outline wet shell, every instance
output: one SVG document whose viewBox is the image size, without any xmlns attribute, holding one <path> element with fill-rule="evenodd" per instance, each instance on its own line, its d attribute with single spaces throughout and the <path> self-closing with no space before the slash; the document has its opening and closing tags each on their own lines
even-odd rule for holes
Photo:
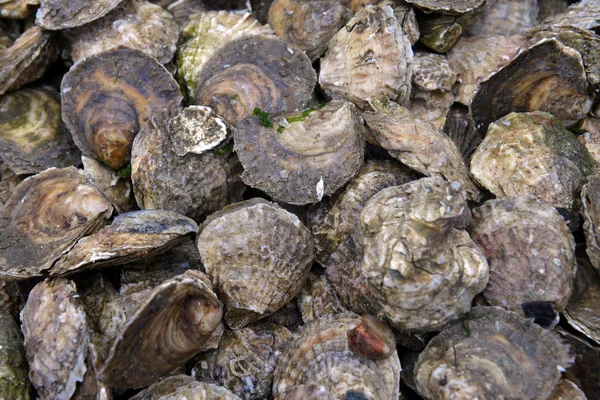
<svg viewBox="0 0 600 400">
<path fill-rule="evenodd" d="M 271 324 L 257 324 L 235 331 L 226 330 L 220 342 L 218 349 L 201 354 L 192 370 L 193 377 L 202 382 L 220 385 L 230 390 L 244 400 L 263 399 L 271 397 L 273 375 L 282 345 L 293 337 L 291 332 L 282 326 Z"/>
<path fill-rule="evenodd" d="M 226 308 L 225 320 L 231 329 L 239 329 L 251 322 L 272 314 L 299 293 L 308 275 L 314 254 L 312 239 L 309 231 L 302 224 L 297 217 L 273 203 L 260 199 L 254 199 L 231 205 L 212 215 L 206 220 L 198 237 L 198 246 L 203 264 Z"/>
<path fill-rule="evenodd" d="M 234 135 L 235 149 L 244 168 L 242 179 L 247 185 L 260 189 L 275 199 L 290 204 L 301 205 L 320 201 L 323 197 L 331 195 L 353 177 L 362 165 L 364 154 L 364 144 L 360 135 L 361 127 L 360 118 L 353 104 L 342 101 L 333 101 L 322 108 L 297 114 L 287 114 L 272 117 L 273 122 L 266 124 L 263 116 L 253 116 L 241 121 Z"/>
<path fill-rule="evenodd" d="M 111 225 L 106 227 L 94 234 L 79 240 L 76 245 L 53 266 L 50 272 L 53 275 L 60 275 L 83 271 L 87 269 L 124 264 L 162 253 L 186 240 L 197 232 L 198 228 L 194 221 L 174 212 L 163 210 L 142 210 L 121 214 L 114 219 Z"/>
<path fill-rule="evenodd" d="M 32 174 L 40 172 L 50 167 L 60 168 L 78 164 L 81 154 L 73 142 L 71 135 L 62 122 L 59 95 L 50 89 L 41 88 L 39 89 L 25 89 L 10 93 L 0 97 L 0 158 L 17 174 Z"/>
<path fill-rule="evenodd" d="M 548 399 L 549 400 L 587 400 L 587 398 L 583 392 L 576 384 L 571 381 L 565 379 L 561 379 Z"/>
<path fill-rule="evenodd" d="M 380 360 L 372 360 L 355 354 L 349 347 L 347 332 L 361 323 L 361 319 L 352 313 L 326 316 L 308 323 L 299 333 L 295 335 L 290 347 L 279 362 L 276 369 L 273 390 L 275 396 L 295 386 L 302 385 L 321 385 L 335 398 L 356 399 L 395 399 L 399 397 L 400 362 L 397 354 L 394 350 L 390 357 Z"/>
<path fill-rule="evenodd" d="M 187 375 L 176 375 L 164 379 L 155 383 L 148 388 L 140 392 L 130 400 L 178 400 L 183 398 L 191 400 L 240 400 L 240 398 L 227 389 L 213 384 L 197 382 Z"/>
<path fill-rule="evenodd" d="M 320 85 L 327 95 L 335 99 L 342 99 L 353 102 L 361 109 L 367 109 L 370 101 L 379 97 L 385 97 L 402 104 L 409 100 L 411 86 L 413 53 L 408 38 L 403 32 L 390 6 L 381 7 L 367 6 L 357 13 L 338 33 L 330 43 L 329 49 L 321 61 L 319 80 Z"/>
<path fill-rule="evenodd" d="M 341 303 L 335 290 L 331 284 L 327 280 L 325 274 L 311 281 L 309 280 L 303 288 L 301 292 L 297 297 L 298 306 L 302 314 L 302 320 L 306 323 L 326 315 L 339 313 L 347 311 Z"/>
<path fill-rule="evenodd" d="M 573 294 L 570 299 L 564 314 L 570 325 L 598 344 L 600 344 L 600 276 L 598 271 L 594 268 L 586 257 L 581 256 L 577 258 L 577 272 L 573 289 Z"/>
<path fill-rule="evenodd" d="M 550 1 L 526 0 L 517 1 L 507 0 L 487 0 L 482 13 L 468 29 L 468 33 L 473 36 L 487 36 L 498 35 L 505 36 L 520 35 L 524 29 L 537 25 L 539 10 L 538 3 L 542 4 Z"/>
<path fill-rule="evenodd" d="M 530 113 L 512 113 L 490 125 L 486 136 L 474 154 L 471 163 L 471 174 L 480 184 L 499 198 L 509 196 L 529 196 L 557 207 L 573 210 L 586 177 L 595 171 L 593 160 L 583 145 L 550 114 L 538 111 Z"/>
<path fill-rule="evenodd" d="M 70 31 L 73 62 L 109 50 L 123 46 L 139 50 L 157 59 L 162 65 L 171 61 L 175 52 L 179 29 L 172 14 L 158 6 L 143 0 L 128 0 L 123 2 L 106 16 L 80 28 Z"/>
<path fill-rule="evenodd" d="M 33 276 L 38 276 L 50 269 L 56 260 L 74 246 L 78 239 L 99 229 L 112 213 L 112 206 L 93 185 L 93 181 L 88 174 L 73 167 L 62 169 L 50 169 L 26 179 L 18 185 L 0 212 L 0 275 L 6 279 L 23 279 Z"/>
<path fill-rule="evenodd" d="M 11 315 L 2 309 L 0 312 L 0 398 L 18 400 L 28 400 L 32 398 L 31 387 L 28 377 L 28 368 L 20 329 Z"/>
<path fill-rule="evenodd" d="M 111 349 L 110 354 L 99 373 L 101 380 L 116 388 L 135 388 L 151 384 L 158 378 L 167 374 L 190 359 L 199 352 L 206 349 L 204 344 L 219 327 L 223 312 L 223 305 L 212 291 L 207 277 L 202 272 L 189 270 L 155 287 L 121 329 Z"/>
<path fill-rule="evenodd" d="M 104 16 L 117 6 L 122 0 L 40 0 L 40 7 L 37 12 L 35 21 L 38 26 L 48 30 L 57 30 L 76 27 L 89 23 Z"/>
<path fill-rule="evenodd" d="M 69 400 L 75 391 L 77 383 L 82 381 L 86 370 L 85 360 L 87 355 L 89 338 L 85 312 L 78 295 L 74 283 L 62 278 L 50 278 L 36 285 L 30 293 L 26 305 L 21 314 L 22 328 L 25 340 L 24 344 L 30 368 L 29 376 L 39 395 L 44 399 Z"/>
<path fill-rule="evenodd" d="M 131 171 L 127 168 L 119 172 L 115 171 L 104 164 L 98 161 L 82 155 L 81 159 L 85 171 L 90 174 L 94 181 L 95 185 L 110 202 L 118 213 L 122 213 L 132 211 L 137 208 L 133 195 L 132 186 L 129 174 Z"/>
<path fill-rule="evenodd" d="M 97 159 L 116 170 L 124 168 L 129 162 L 131 145 L 136 134 L 155 112 L 178 106 L 182 99 L 178 86 L 170 73 L 153 58 L 137 50 L 122 48 L 101 53 L 82 60 L 74 65 L 64 77 L 61 84 L 62 108 L 63 119 L 73 135 L 74 141 L 86 156 Z"/>
</svg>

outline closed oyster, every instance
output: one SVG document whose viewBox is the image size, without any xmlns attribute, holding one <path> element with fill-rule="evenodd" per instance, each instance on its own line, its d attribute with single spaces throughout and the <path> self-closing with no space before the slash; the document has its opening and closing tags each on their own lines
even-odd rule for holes
<svg viewBox="0 0 600 400">
<path fill-rule="evenodd" d="M 587 176 L 594 173 L 595 166 L 591 157 L 585 148 L 570 132 L 563 128 L 559 120 L 547 113 L 537 111 L 530 113 L 512 113 L 491 124 L 483 141 L 474 153 L 471 163 L 471 173 L 476 180 L 497 197 L 516 196 L 529 196 L 554 206 L 571 210 L 576 208 L 578 196 Z"/>
<path fill-rule="evenodd" d="M 587 400 L 587 398 L 581 389 L 574 383 L 566 379 L 561 379 L 548 399 L 549 400 Z"/>
<path fill-rule="evenodd" d="M 466 164 L 470 166 L 472 155 L 483 139 L 484 135 L 480 135 L 468 112 L 468 108 L 460 105 L 461 104 L 455 104 L 449 111 L 446 118 L 443 130 L 455 143 L 463 156 Z"/>
<path fill-rule="evenodd" d="M 40 0 L 40 7 L 37 12 L 35 21 L 37 25 L 47 30 L 57 30 L 76 27 L 87 24 L 97 19 L 102 17 L 108 13 L 124 0 Z"/>
<path fill-rule="evenodd" d="M 87 355 L 89 338 L 85 312 L 74 283 L 63 278 L 49 278 L 34 287 L 21 314 L 22 328 L 25 340 L 24 344 L 30 369 L 29 376 L 39 395 L 43 399 L 69 400 L 75 391 L 77 383 L 83 380 L 86 370 L 85 360 Z"/>
<path fill-rule="evenodd" d="M 298 305 L 302 314 L 302 320 L 306 323 L 326 315 L 339 313 L 347 311 L 341 303 L 335 290 L 331 284 L 327 280 L 325 274 L 319 277 L 308 281 L 300 293 L 297 298 Z"/>
<path fill-rule="evenodd" d="M 198 237 L 198 247 L 203 264 L 226 308 L 225 321 L 233 329 L 239 329 L 250 323 L 273 313 L 291 300 L 302 288 L 310 270 L 314 253 L 311 235 L 296 216 L 284 210 L 277 205 L 258 198 L 228 206 L 207 218 Z"/>
<path fill-rule="evenodd" d="M 72 167 L 61 169 L 52 168 L 26 179 L 18 185 L 0 212 L 0 276 L 6 280 L 23 279 L 40 275 L 48 271 L 59 257 L 70 250 L 81 237 L 96 232 L 112 214 L 112 206 L 93 185 L 93 181 L 88 174 Z"/>
<path fill-rule="evenodd" d="M 22 336 L 18 326 L 12 316 L 6 311 L 0 309 L 0 397 L 4 399 L 23 400 L 28 400 L 32 398 L 31 387 L 28 377 L 28 370 Z"/>
<path fill-rule="evenodd" d="M 62 106 L 62 116 L 77 145 L 86 156 L 98 159 L 112 168 L 118 170 L 124 168 L 129 162 L 131 145 L 135 136 L 153 114 L 166 108 L 177 107 L 182 99 L 178 86 L 170 73 L 153 58 L 137 50 L 122 48 L 105 52 L 83 59 L 72 67 L 64 77 L 61 84 Z"/>
<path fill-rule="evenodd" d="M 361 213 L 355 235 L 362 259 L 361 263 L 362 273 L 381 308 L 380 313 L 396 328 L 407 331 L 427 331 L 436 330 L 468 311 L 475 295 L 484 289 L 488 281 L 488 265 L 482 253 L 464 230 L 471 219 L 464 192 L 459 182 L 449 183 L 438 177 L 425 178 L 402 185 L 384 189 L 370 199 Z"/>
<path fill-rule="evenodd" d="M 411 174 L 405 169 L 391 161 L 368 161 L 347 185 L 331 207 L 321 219 L 311 227 L 315 239 L 316 253 L 315 258 L 321 265 L 326 266 L 331 255 L 354 231 L 357 219 L 367 201 L 379 191 L 387 187 L 394 186 L 406 183 L 412 179 Z"/>
<path fill-rule="evenodd" d="M 588 176 L 588 182 L 583 186 L 581 192 L 582 206 L 582 213 L 584 217 L 584 231 L 586 239 L 586 251 L 593 266 L 600 272 L 600 226 L 599 222 L 600 218 L 600 175 Z"/>
<path fill-rule="evenodd" d="M 39 78 L 44 74 L 52 62 L 54 62 L 58 56 L 58 48 L 56 38 L 52 32 L 48 32 L 36 26 L 33 26 L 26 30 L 10 47 L 0 50 L 0 95 L 10 91 L 18 89 L 22 86 Z"/>
<path fill-rule="evenodd" d="M 172 59 L 176 49 L 176 44 L 178 37 L 178 27 L 172 14 L 158 6 L 143 0 L 126 0 L 104 17 L 82 27 L 70 31 L 73 62 L 109 50 L 124 46 L 141 51 L 156 58 L 162 64 L 166 64 Z"/>
<path fill-rule="evenodd" d="M 51 275 L 60 275 L 83 271 L 87 269 L 125 264 L 129 262 L 133 262 L 150 256 L 160 254 L 181 243 L 197 232 L 198 228 L 194 221 L 174 212 L 163 210 L 143 210 L 121 214 L 116 217 L 111 224 L 94 234 L 81 239 L 77 243 L 71 250 L 57 261 L 50 271 Z"/>
<path fill-rule="evenodd" d="M 506 36 L 520 35 L 526 28 L 536 25 L 538 21 L 539 9 L 538 3 L 542 4 L 550 1 L 526 0 L 517 1 L 507 0 L 487 0 L 482 13 L 468 29 L 468 33 L 473 36 L 493 36 L 497 35 Z"/>
<path fill-rule="evenodd" d="M 523 312 L 527 307 L 527 303 L 550 302 L 556 314 L 562 312 L 566 307 L 571 291 L 576 268 L 575 259 L 575 242 L 562 216 L 551 206 L 528 197 L 507 197 L 497 200 L 490 200 L 473 210 L 473 219 L 470 230 L 471 236 L 485 255 L 490 267 L 490 281 L 483 294 L 490 305 L 499 306 L 511 311 Z"/>
<path fill-rule="evenodd" d="M 312 60 L 319 58 L 325 51 L 331 39 L 346 23 L 352 16 L 351 11 L 335 0 L 274 0 L 268 12 L 268 22 L 278 37 L 295 48 L 305 51 L 308 57 Z"/>
<path fill-rule="evenodd" d="M 379 97 L 386 97 L 401 104 L 407 103 L 410 95 L 411 87 L 413 53 L 408 38 L 403 32 L 391 7 L 367 6 L 357 13 L 338 33 L 330 43 L 329 49 L 321 61 L 319 80 L 320 85 L 327 95 L 335 99 L 342 99 L 353 102 L 361 109 L 366 109 L 370 101 Z"/>
<path fill-rule="evenodd" d="M 410 111 L 394 103 L 378 105 L 375 110 L 363 113 L 368 129 L 368 140 L 386 149 L 392 156 L 411 168 L 427 176 L 438 176 L 450 180 L 459 182 L 467 192 L 469 199 L 477 201 L 481 195 L 479 190 L 473 182 L 460 152 L 453 141 L 437 127 L 431 123 L 415 117 Z"/>
<path fill-rule="evenodd" d="M 432 340 L 420 356 L 415 368 L 417 386 L 420 393 L 427 399 L 501 399 L 547 399 L 560 379 L 560 372 L 572 364 L 568 351 L 568 346 L 564 345 L 555 333 L 547 331 L 516 313 L 506 311 L 498 307 L 474 307 L 463 319 L 452 324 Z"/>
<path fill-rule="evenodd" d="M 464 0 L 460 1 L 450 0 L 405 0 L 407 3 L 412 4 L 424 11 L 450 15 L 457 15 L 467 13 L 477 9 L 481 7 L 485 4 L 485 0 Z"/>
<path fill-rule="evenodd" d="M 50 167 L 60 168 L 79 164 L 80 153 L 73 142 L 71 135 L 62 122 L 59 95 L 47 87 L 38 89 L 25 89 L 6 94 L 0 98 L 0 158 L 17 174 L 32 174 L 40 172 Z"/>
<path fill-rule="evenodd" d="M 423 15 L 418 19 L 420 30 L 420 42 L 432 50 L 438 53 L 446 53 L 451 49 L 459 38 L 476 19 L 484 9 L 480 7 L 473 11 L 457 15 L 427 14 Z"/>
<path fill-rule="evenodd" d="M 226 44 L 205 64 L 197 78 L 198 87 L 194 98 L 196 103 L 210 107 L 232 125 L 237 126 L 238 121 L 251 115 L 256 108 L 272 113 L 286 112 L 302 109 L 309 100 L 316 83 L 316 74 L 307 56 L 299 50 L 295 50 L 277 38 L 261 35 L 241 37 Z"/>
<path fill-rule="evenodd" d="M 519 36 L 490 36 L 488 37 L 463 37 L 459 39 L 447 55 L 450 68 L 457 73 L 457 81 L 453 89 L 456 101 L 466 105 L 470 104 L 479 83 L 486 80 L 513 59 L 525 44 L 523 38 Z"/>
<path fill-rule="evenodd" d="M 571 326 L 598 344 L 600 344 L 600 274 L 593 266 L 586 257 L 582 255 L 577 258 L 577 271 L 573 289 L 573 293 L 567 305 L 564 315 Z"/>
<path fill-rule="evenodd" d="M 342 101 L 332 101 L 322 108 L 307 110 L 300 114 L 293 113 L 272 117 L 272 121 L 264 112 L 258 112 L 253 116 L 240 121 L 234 135 L 235 149 L 244 169 L 242 179 L 247 185 L 260 189 L 275 199 L 290 204 L 301 205 L 320 201 L 325 196 L 330 196 L 352 178 L 362 165 L 364 154 L 364 144 L 360 135 L 361 127 L 360 118 L 353 104 Z"/>
<path fill-rule="evenodd" d="M 240 177 L 242 168 L 233 150 L 231 139 L 231 128 L 208 107 L 191 106 L 181 111 L 177 110 L 156 114 L 141 130 L 134 140 L 132 150 L 132 179 L 134 192 L 138 203 L 142 209 L 162 208 L 178 212 L 198 221 L 210 214 L 233 202 L 242 200 L 242 195 L 245 188 Z"/>
<path fill-rule="evenodd" d="M 571 127 L 588 113 L 592 105 L 592 97 L 588 91 L 588 83 L 581 56 L 576 50 L 565 46 L 555 39 L 550 39 L 541 42 L 522 52 L 507 65 L 479 85 L 470 105 L 470 112 L 479 129 L 484 132 L 490 123 L 512 112 L 544 111 L 550 113 L 560 120 L 567 127 Z"/>
<path fill-rule="evenodd" d="M 226 388 L 212 384 L 197 382 L 187 375 L 176 375 L 164 379 L 153 384 L 132 397 L 130 400 L 178 400 L 183 398 L 193 400 L 240 400 L 240 398 Z"/>
<path fill-rule="evenodd" d="M 129 174 L 131 170 L 127 168 L 121 171 L 115 171 L 104 164 L 94 159 L 82 155 L 81 159 L 85 171 L 90 174 L 94 181 L 95 185 L 110 202 L 118 213 L 123 213 L 131 211 L 137 208 L 133 195 L 132 186 Z"/>
<path fill-rule="evenodd" d="M 140 305 L 134 315 L 130 317 L 122 327 L 99 374 L 101 380 L 116 388 L 135 388 L 148 385 L 182 365 L 199 352 L 208 349 L 204 346 L 210 339 L 214 332 L 219 330 L 223 313 L 223 306 L 213 291 L 206 275 L 198 271 L 189 270 L 184 273 L 166 281 L 155 287 Z"/>
<path fill-rule="evenodd" d="M 294 335 L 293 341 L 277 365 L 273 387 L 273 394 L 277 396 L 298 385 L 322 385 L 334 398 L 357 399 L 395 399 L 399 397 L 400 363 L 395 349 L 389 357 L 379 360 L 373 360 L 355 354 L 349 347 L 347 332 L 361 323 L 361 319 L 350 312 L 322 317 L 305 325 L 299 333 Z"/>
<path fill-rule="evenodd" d="M 39 5 L 40 0 L 0 0 L 0 17 L 4 18 L 21 19 L 27 18 L 35 12 L 36 6 Z"/>
<path fill-rule="evenodd" d="M 273 375 L 282 345 L 293 337 L 291 332 L 282 326 L 271 324 L 262 324 L 258 323 L 235 331 L 226 330 L 217 349 L 203 353 L 198 357 L 192 370 L 193 377 L 199 381 L 220 385 L 230 390 L 244 400 L 262 399 L 271 398 Z"/>
</svg>

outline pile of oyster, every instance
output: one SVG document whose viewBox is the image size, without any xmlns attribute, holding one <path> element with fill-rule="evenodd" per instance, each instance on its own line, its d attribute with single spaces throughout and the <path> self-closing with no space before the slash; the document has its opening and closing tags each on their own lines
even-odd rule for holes
<svg viewBox="0 0 600 400">
<path fill-rule="evenodd" d="M 161 399 L 387 400 L 406 399 L 489 400 L 600 399 L 600 0 L 170 0 L 0 0 L 0 399 Z"/>
</svg>

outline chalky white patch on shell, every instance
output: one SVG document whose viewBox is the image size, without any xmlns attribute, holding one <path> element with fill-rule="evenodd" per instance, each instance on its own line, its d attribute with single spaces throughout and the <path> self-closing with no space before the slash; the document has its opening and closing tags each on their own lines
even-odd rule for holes
<svg viewBox="0 0 600 400">
<path fill-rule="evenodd" d="M 323 177 L 320 177 L 320 179 L 316 186 L 316 192 L 318 201 L 321 201 L 323 197 L 324 193 L 324 182 Z"/>
<path fill-rule="evenodd" d="M 220 118 L 214 115 L 211 108 L 202 106 L 191 106 L 169 121 L 172 149 L 178 156 L 182 157 L 189 153 L 202 154 L 206 151 L 214 148 L 226 139 L 227 135 L 227 128 L 225 122 Z"/>
</svg>

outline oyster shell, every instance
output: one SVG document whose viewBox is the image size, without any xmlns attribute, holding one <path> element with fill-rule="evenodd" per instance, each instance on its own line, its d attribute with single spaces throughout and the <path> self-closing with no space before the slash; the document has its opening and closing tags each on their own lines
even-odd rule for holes
<svg viewBox="0 0 600 400">
<path fill-rule="evenodd" d="M 583 131 L 582 134 L 577 136 L 578 140 L 584 145 L 594 160 L 597 170 L 600 170 L 600 119 L 593 117 L 587 116 L 578 123 L 574 129 L 578 131 Z"/>
<path fill-rule="evenodd" d="M 565 379 L 561 379 L 548 399 L 549 400 L 587 400 L 587 398 L 583 392 L 576 384 L 571 381 Z"/>
<path fill-rule="evenodd" d="M 137 208 L 133 195 L 132 186 L 129 174 L 131 171 L 127 168 L 121 171 L 115 171 L 104 164 L 94 159 L 85 156 L 81 156 L 81 160 L 85 171 L 90 174 L 94 181 L 95 185 L 110 202 L 118 213 L 123 213 L 131 211 Z"/>
<path fill-rule="evenodd" d="M 527 303 L 540 302 L 550 302 L 556 313 L 563 312 L 570 296 L 576 269 L 575 258 L 575 241 L 562 216 L 551 206 L 530 198 L 517 196 L 488 201 L 474 210 L 470 231 L 471 236 L 487 258 L 490 269 L 490 281 L 483 294 L 490 305 L 499 306 L 511 311 L 523 312 Z"/>
<path fill-rule="evenodd" d="M 412 65 L 413 53 L 407 36 L 403 33 L 391 7 L 367 6 L 358 12 L 337 34 L 331 41 L 327 52 L 321 61 L 319 80 L 320 85 L 327 95 L 335 99 L 342 99 L 353 102 L 361 109 L 366 109 L 370 101 L 379 97 L 385 97 L 403 104 L 408 101 L 411 89 Z"/>
<path fill-rule="evenodd" d="M 102 17 L 108 13 L 124 0 L 40 0 L 40 7 L 37 12 L 35 21 L 37 25 L 47 30 L 58 30 L 75 27 L 87 24 L 97 19 Z"/>
<path fill-rule="evenodd" d="M 588 182 L 583 186 L 581 192 L 582 206 L 582 213 L 584 217 L 584 232 L 586 240 L 586 251 L 593 266 L 600 272 L 600 246 L 599 241 L 600 233 L 599 231 L 600 227 L 598 222 L 600 213 L 600 175 L 588 176 Z"/>
<path fill-rule="evenodd" d="M 582 389 L 589 399 L 593 399 L 599 392 L 600 388 L 600 382 L 597 377 L 597 372 L 600 367 L 600 346 L 595 346 L 583 339 L 565 331 L 557 326 L 556 331 L 560 336 L 564 343 L 569 345 L 571 352 L 574 356 L 575 361 L 574 365 L 565 372 L 564 378 L 576 382 L 578 386 Z"/>
<path fill-rule="evenodd" d="M 59 95 L 47 87 L 38 89 L 25 89 L 6 94 L 0 98 L 0 158 L 17 174 L 35 174 L 51 167 L 61 168 L 73 165 L 78 166 L 81 154 L 73 142 L 71 135 L 62 122 Z"/>
<path fill-rule="evenodd" d="M 113 223 L 94 234 L 81 239 L 77 243 L 68 253 L 62 256 L 50 270 L 51 275 L 60 275 L 83 271 L 87 269 L 125 264 L 129 262 L 133 262 L 150 256 L 160 254 L 181 243 L 197 232 L 198 228 L 194 221 L 174 212 L 163 210 L 143 210 L 121 214 L 114 218 Z"/>
<path fill-rule="evenodd" d="M 598 344 L 600 344 L 600 276 L 598 272 L 584 255 L 577 258 L 577 271 L 574 282 L 573 293 L 567 305 L 564 315 L 571 326 Z"/>
<path fill-rule="evenodd" d="M 302 288 L 310 270 L 314 254 L 312 239 L 309 231 L 302 224 L 297 217 L 275 204 L 257 198 L 227 206 L 222 210 L 208 217 L 202 226 L 198 238 L 198 247 L 203 264 L 226 308 L 225 319 L 227 325 L 233 329 L 239 329 L 250 323 L 273 313 L 291 300 Z"/>
<path fill-rule="evenodd" d="M 154 113 L 166 108 L 177 107 L 182 99 L 178 86 L 170 73 L 153 58 L 137 50 L 121 48 L 108 51 L 83 59 L 72 67 L 64 77 L 61 84 L 62 108 L 62 116 L 77 145 L 86 156 L 97 159 L 116 170 L 124 168 L 129 162 L 131 145 L 135 136 Z"/>
<path fill-rule="evenodd" d="M 347 332 L 349 346 L 352 351 L 358 355 L 367 358 L 376 360 L 380 359 L 384 359 L 395 353 L 396 345 L 394 334 L 387 324 L 378 318 L 371 315 L 363 315 L 361 323 Z"/>
<path fill-rule="evenodd" d="M 347 311 L 341 303 L 335 290 L 331 284 L 327 280 L 325 274 L 319 277 L 308 281 L 300 293 L 297 298 L 298 306 L 302 314 L 302 320 L 306 323 L 326 315 L 339 313 Z"/>
<path fill-rule="evenodd" d="M 281 394 L 274 399 L 277 400 L 303 400 L 307 399 L 316 400 L 336 400 L 331 393 L 326 390 L 324 386 L 320 385 L 310 385 L 300 385 L 294 386 L 280 393 Z"/>
<path fill-rule="evenodd" d="M 0 0 L 0 17 L 5 18 L 20 19 L 24 19 L 30 16 L 35 10 L 37 5 L 39 5 L 39 0 Z"/>
<path fill-rule="evenodd" d="M 424 11 L 450 15 L 457 15 L 467 13 L 475 10 L 481 7 L 485 4 L 486 0 L 464 0 L 460 1 L 450 0 L 405 0 L 407 3 L 412 4 Z"/>
<path fill-rule="evenodd" d="M 247 185 L 260 189 L 275 199 L 290 204 L 301 205 L 320 201 L 323 197 L 331 195 L 352 178 L 362 165 L 364 154 L 364 144 L 360 135 L 361 127 L 360 118 L 353 104 L 342 101 L 333 101 L 319 109 L 305 111 L 299 115 L 292 113 L 273 117 L 272 121 L 262 113 L 240 121 L 234 134 L 235 150 L 244 168 L 242 179 Z M 280 123 L 278 128 L 273 123 Z"/>
<path fill-rule="evenodd" d="M 28 377 L 28 369 L 23 342 L 20 330 L 12 316 L 6 311 L 2 309 L 0 312 L 0 397 L 5 399 L 22 400 L 28 400 L 32 398 L 31 387 Z"/>
<path fill-rule="evenodd" d="M 480 135 L 468 112 L 468 108 L 460 105 L 461 104 L 455 104 L 449 111 L 446 118 L 443 130 L 454 142 L 457 146 L 464 158 L 466 165 L 470 167 L 472 155 L 483 139 L 484 135 Z"/>
<path fill-rule="evenodd" d="M 539 9 L 538 2 L 540 5 L 550 1 L 526 0 L 517 1 L 507 0 L 487 0 L 482 13 L 468 28 L 468 33 L 473 36 L 507 36 L 520 35 L 524 29 L 534 26 L 538 21 Z"/>
<path fill-rule="evenodd" d="M 529 113 L 512 113 L 491 124 L 486 136 L 473 155 L 471 163 L 471 172 L 476 181 L 499 198 L 509 196 L 529 196 L 551 205 L 569 210 L 576 209 L 579 193 L 587 176 L 596 172 L 593 160 L 585 148 L 570 132 L 563 128 L 559 120 L 545 112 L 536 111 Z"/>
<path fill-rule="evenodd" d="M 162 65 L 171 61 L 175 52 L 179 29 L 172 14 L 160 7 L 144 0 L 128 0 L 122 2 L 114 9 L 104 17 L 82 27 L 70 31 L 73 63 L 96 54 L 123 46 L 139 50 L 157 59 Z"/>
<path fill-rule="evenodd" d="M 70 400 L 85 400 L 89 399 L 102 400 L 112 400 L 113 398 L 111 389 L 102 381 L 98 380 L 97 371 L 97 366 L 100 362 L 100 356 L 93 345 L 91 343 L 88 348 L 88 356 L 86 360 L 86 372 L 83 381 L 78 385 L 76 390 Z"/>
<path fill-rule="evenodd" d="M 87 369 L 85 361 L 87 355 L 89 338 L 85 312 L 74 283 L 63 278 L 49 278 L 36 285 L 30 293 L 26 304 L 21 314 L 22 328 L 24 339 L 24 344 L 30 369 L 29 376 L 39 395 L 43 399 L 69 400 L 75 391 L 77 383 L 82 381 Z"/>
<path fill-rule="evenodd" d="M 560 379 L 560 372 L 571 365 L 572 361 L 568 353 L 568 346 L 564 345 L 555 333 L 547 331 L 516 313 L 506 311 L 498 307 L 475 307 L 460 321 L 456 321 L 434 338 L 419 357 L 415 370 L 417 386 L 421 394 L 428 399 L 475 398 L 488 399 L 547 399 Z"/>
<path fill-rule="evenodd" d="M 199 352 L 208 349 L 204 346 L 211 338 L 214 332 L 219 330 L 223 313 L 223 305 L 214 293 L 206 275 L 198 271 L 189 270 L 184 273 L 166 281 L 154 288 L 141 304 L 133 316 L 122 326 L 106 361 L 99 372 L 100 379 L 115 388 L 134 388 L 150 385 L 158 378 L 167 374 L 190 359 Z"/>
<path fill-rule="evenodd" d="M 197 382 L 192 378 L 186 375 L 176 375 L 164 379 L 153 384 L 132 397 L 130 400 L 177 400 L 183 398 L 191 400 L 242 400 L 226 388 L 212 384 Z"/>
<path fill-rule="evenodd" d="M 349 347 L 347 332 L 361 323 L 361 319 L 351 313 L 324 316 L 305 325 L 299 333 L 294 335 L 293 341 L 277 365 L 273 387 L 273 394 L 277 396 L 289 389 L 301 385 L 322 385 L 334 398 L 387 399 L 395 399 L 399 397 L 400 364 L 396 350 L 387 358 L 379 360 L 372 360 L 355 354 Z"/>
<path fill-rule="evenodd" d="M 600 5 L 597 0 L 582 0 L 574 4 L 571 4 L 563 13 L 557 14 L 543 20 L 540 25 L 545 26 L 558 26 L 571 25 L 583 29 L 587 29 L 594 30 L 600 27 Z"/>
<path fill-rule="evenodd" d="M 26 179 L 17 186 L 0 212 L 0 276 L 7 280 L 24 279 L 34 276 L 39 276 L 48 271 L 59 257 L 70 250 L 81 237 L 96 232 L 112 214 L 112 206 L 93 185 L 91 177 L 86 173 L 73 167 L 61 169 L 52 168 Z"/>
<path fill-rule="evenodd" d="M 538 21 L 544 21 L 549 18 L 554 16 L 565 12 L 569 1 L 565 0 L 547 0 L 543 1 L 538 1 L 539 14 Z"/>
</svg>

